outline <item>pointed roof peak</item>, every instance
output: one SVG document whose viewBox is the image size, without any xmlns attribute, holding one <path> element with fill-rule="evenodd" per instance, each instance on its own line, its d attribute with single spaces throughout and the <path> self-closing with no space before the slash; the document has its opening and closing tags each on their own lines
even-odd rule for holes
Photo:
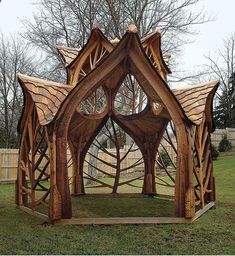
<svg viewBox="0 0 235 256">
<path fill-rule="evenodd" d="M 119 39 L 116 37 L 110 41 L 112 44 L 116 46 L 120 41 L 120 39 Z"/>
<path fill-rule="evenodd" d="M 171 54 L 167 52 L 163 54 L 163 58 L 166 63 L 168 63 L 171 57 Z"/>
<path fill-rule="evenodd" d="M 135 24 L 133 23 L 129 25 L 128 28 L 128 32 L 131 33 L 138 33 L 138 30 Z"/>
<path fill-rule="evenodd" d="M 160 27 L 156 27 L 155 30 L 155 32 L 159 33 L 160 34 L 161 34 L 161 30 Z"/>
<path fill-rule="evenodd" d="M 92 25 L 92 29 L 99 29 L 99 28 L 98 24 L 96 20 L 94 20 Z"/>
</svg>

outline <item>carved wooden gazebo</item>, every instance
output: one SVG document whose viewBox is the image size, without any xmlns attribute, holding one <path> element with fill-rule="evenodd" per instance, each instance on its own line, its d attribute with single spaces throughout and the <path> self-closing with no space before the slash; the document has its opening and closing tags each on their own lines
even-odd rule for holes
<svg viewBox="0 0 235 256">
<path fill-rule="evenodd" d="M 19 74 L 18 78 L 24 94 L 24 107 L 19 124 L 21 139 L 18 173 L 16 185 L 16 200 L 19 207 L 28 212 L 56 223 L 72 217 L 71 194 L 84 194 L 84 175 L 83 168 L 86 154 L 92 142 L 109 118 L 123 129 L 134 141 L 142 153 L 144 165 L 144 172 L 142 193 L 153 196 L 157 194 L 155 178 L 156 169 L 155 164 L 156 156 L 161 141 L 167 131 L 167 125 L 172 122 L 177 142 L 177 157 L 175 179 L 175 194 L 174 198 L 175 212 L 175 217 L 167 218 L 162 217 L 146 218 L 117 218 L 110 221 L 106 219 L 95 219 L 76 223 L 165 223 L 174 223 L 191 222 L 215 204 L 215 182 L 212 163 L 210 135 L 214 128 L 212 118 L 212 100 L 219 83 L 215 81 L 193 86 L 171 90 L 167 84 L 167 75 L 170 71 L 166 63 L 167 56 L 163 56 L 161 52 L 161 36 L 158 30 L 140 40 L 135 25 L 130 25 L 128 30 L 120 41 L 116 39 L 110 42 L 97 27 L 93 28 L 86 44 L 82 49 L 57 47 L 64 61 L 67 73 L 67 85 Z M 114 100 L 120 86 L 128 74 L 136 79 L 149 100 L 143 111 L 130 115 L 122 115 L 115 109 Z M 94 111 L 86 114 L 81 107 L 81 103 L 88 97 L 96 92 L 99 87 L 104 91 L 105 104 L 101 111 Z M 73 168 L 72 187 L 69 187 L 67 149 L 68 144 L 71 153 Z M 48 207 L 48 214 L 38 212 L 38 207 Z"/>
</svg>

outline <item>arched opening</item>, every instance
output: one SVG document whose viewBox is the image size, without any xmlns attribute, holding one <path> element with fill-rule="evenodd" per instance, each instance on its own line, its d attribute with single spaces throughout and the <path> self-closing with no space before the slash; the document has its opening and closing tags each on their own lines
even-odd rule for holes
<svg viewBox="0 0 235 256">
<path fill-rule="evenodd" d="M 162 159 L 155 163 L 159 149 L 160 142 L 167 125 L 170 119 L 170 116 L 165 106 L 159 99 L 154 102 L 147 96 L 142 87 L 137 80 L 132 74 L 128 74 L 116 87 L 110 89 L 106 84 L 104 96 L 111 95 L 103 106 L 107 106 L 106 111 L 89 111 L 82 106 L 86 105 L 91 106 L 94 102 L 94 92 L 89 95 L 76 109 L 76 114 L 73 115 L 71 123 L 80 123 L 80 127 L 76 130 L 77 138 L 79 134 L 87 137 L 85 142 L 86 146 L 82 149 L 80 166 L 82 174 L 78 180 L 82 183 L 83 189 L 78 194 L 112 194 L 133 193 L 144 194 L 153 196 L 162 194 L 174 196 L 174 186 L 167 181 L 170 177 L 166 169 L 165 173 L 157 174 L 157 164 L 162 162 Z M 172 199 L 166 212 L 159 212 L 159 216 L 173 216 L 174 206 L 174 201 Z M 80 197 L 80 200 L 73 198 L 72 202 L 75 207 L 73 209 L 73 216 L 78 217 L 77 207 L 81 202 L 81 207 L 85 199 Z M 159 211 L 158 207 L 164 205 L 164 200 L 159 203 L 155 200 L 150 204 L 154 204 L 155 210 Z M 88 133 L 89 122 L 94 124 L 96 116 L 100 125 L 93 125 L 93 130 Z M 69 128 L 69 136 L 76 133 Z M 173 192 L 166 191 L 165 187 L 170 187 Z M 79 118 L 84 118 L 82 122 Z M 164 187 L 161 191 L 160 186 Z M 105 100 L 105 96 L 101 99 Z M 161 207 L 162 210 L 166 207 Z"/>
<path fill-rule="evenodd" d="M 114 107 L 117 112 L 122 115 L 126 116 L 131 115 L 138 114 L 143 111 L 146 106 L 147 106 L 148 100 L 147 96 L 138 82 L 133 75 L 129 74 L 127 74 L 127 75 L 122 82 L 121 86 L 119 88 L 114 100 Z"/>
<path fill-rule="evenodd" d="M 135 143 L 133 139 L 127 144 L 125 131 L 114 121 L 112 117 L 110 117 L 95 138 L 93 142 L 90 146 L 85 159 L 84 172 L 84 179 L 86 180 L 85 189 L 86 193 L 92 193 L 95 189 L 95 193 L 124 193 L 131 192 L 127 187 L 136 187 L 135 192 L 141 193 L 143 178 L 144 167 L 143 164 L 143 157 L 138 147 Z"/>
<path fill-rule="evenodd" d="M 159 194 L 173 198 L 174 198 L 175 192 L 175 182 L 177 166 L 177 143 L 175 130 L 174 125 L 171 120 L 167 126 L 164 133 L 157 151 L 156 160 L 156 181 L 158 194 Z"/>
<path fill-rule="evenodd" d="M 76 197 L 72 197 L 72 213 L 74 218 L 83 217 L 93 217 L 98 216 L 102 217 L 139 216 L 144 216 L 146 213 L 149 216 L 174 216 L 174 201 L 169 196 L 165 202 L 165 196 L 172 195 L 167 191 L 159 191 L 155 197 L 149 197 L 143 194 L 145 174 L 145 165 L 142 153 L 135 141 L 131 138 L 130 144 L 126 145 L 126 133 L 115 121 L 111 116 L 99 132 L 90 145 L 85 158 L 83 168 L 84 192 L 86 196 Z M 159 175 L 161 180 L 168 178 L 165 173 L 164 175 Z M 160 187 L 158 183 L 158 176 L 156 175 L 157 192 Z M 155 171 L 157 172 L 157 167 Z"/>
</svg>

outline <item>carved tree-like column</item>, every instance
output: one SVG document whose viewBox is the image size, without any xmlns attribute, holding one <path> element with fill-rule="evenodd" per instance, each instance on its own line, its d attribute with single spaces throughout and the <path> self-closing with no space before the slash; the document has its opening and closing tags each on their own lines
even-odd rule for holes
<svg viewBox="0 0 235 256">
<path fill-rule="evenodd" d="M 205 204 L 209 202 L 215 201 L 215 180 L 213 176 L 213 170 L 211 152 L 211 145 L 209 129 L 208 125 L 204 116 L 201 124 L 192 128 L 191 128 L 190 132 L 191 146 L 193 153 L 192 166 L 195 179 L 194 189 L 195 199 L 195 205 L 201 207 L 199 208 L 204 208 Z"/>
<path fill-rule="evenodd" d="M 144 180 L 142 192 L 143 194 L 154 195 L 156 194 L 156 187 L 155 178 L 156 168 L 155 164 L 156 154 L 156 142 L 153 137 L 147 137 L 144 142 L 142 147 L 141 150 L 143 154 L 144 160 Z"/>
</svg>

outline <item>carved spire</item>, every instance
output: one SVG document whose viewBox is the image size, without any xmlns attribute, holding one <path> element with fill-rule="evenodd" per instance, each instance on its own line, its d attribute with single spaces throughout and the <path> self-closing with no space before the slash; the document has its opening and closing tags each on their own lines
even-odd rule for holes
<svg viewBox="0 0 235 256">
<path fill-rule="evenodd" d="M 133 24 L 133 23 L 129 25 L 128 28 L 128 32 L 131 33 L 138 33 L 138 30 L 135 24 Z"/>
<path fill-rule="evenodd" d="M 115 46 L 121 41 L 116 37 L 117 38 L 114 38 L 113 40 L 109 41 Z"/>
<path fill-rule="evenodd" d="M 94 20 L 92 25 L 92 29 L 98 29 L 99 28 L 98 24 L 96 20 Z"/>
<path fill-rule="evenodd" d="M 160 27 L 156 27 L 155 32 L 159 33 L 160 34 L 161 34 L 161 30 Z"/>
</svg>

